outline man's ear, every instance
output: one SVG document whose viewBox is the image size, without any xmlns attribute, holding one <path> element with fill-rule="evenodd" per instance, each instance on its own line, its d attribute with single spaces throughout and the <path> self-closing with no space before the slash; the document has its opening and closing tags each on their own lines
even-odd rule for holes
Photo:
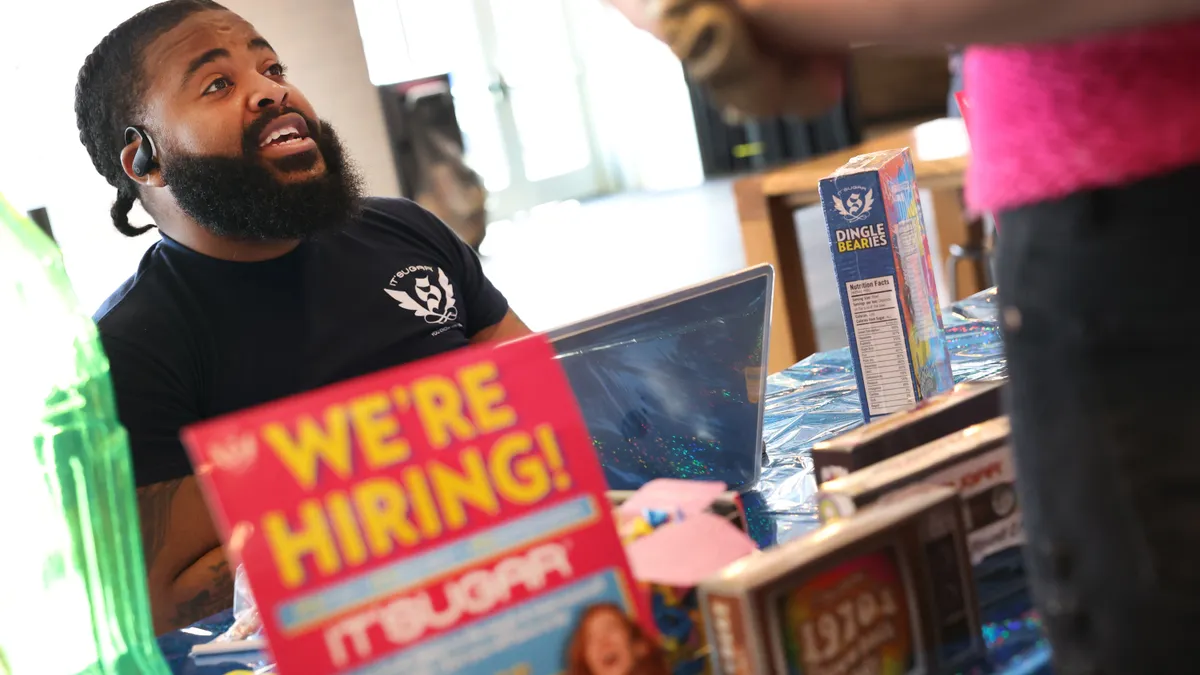
<svg viewBox="0 0 1200 675">
<path fill-rule="evenodd" d="M 148 187 L 163 187 L 167 184 L 163 181 L 156 157 L 149 164 L 148 169 L 144 174 L 139 176 L 134 170 L 134 162 L 143 143 L 147 142 L 140 133 L 131 133 L 129 137 L 129 142 L 121 149 L 120 159 L 123 170 L 130 179 L 139 184 Z"/>
</svg>

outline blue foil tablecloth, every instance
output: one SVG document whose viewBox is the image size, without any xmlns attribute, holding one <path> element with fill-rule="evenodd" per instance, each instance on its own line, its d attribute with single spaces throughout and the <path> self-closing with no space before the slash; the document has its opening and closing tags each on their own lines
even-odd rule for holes
<svg viewBox="0 0 1200 675">
<path fill-rule="evenodd" d="M 831 438 L 863 424 L 862 415 L 852 361 L 848 347 L 813 355 L 768 379 L 763 433 L 766 447 L 762 475 L 756 489 L 747 495 L 747 508 L 752 518 L 751 531 L 761 548 L 787 541 L 811 530 L 818 525 L 814 496 L 816 489 L 810 450 L 816 442 Z M 943 316 L 956 382 L 1002 379 L 1006 374 L 1001 340 L 996 319 L 996 293 L 990 289 L 954 305 Z"/>
<path fill-rule="evenodd" d="M 745 496 L 751 533 L 761 547 L 768 547 L 806 534 L 819 525 L 815 501 L 816 485 L 810 451 L 814 444 L 864 424 L 849 350 L 845 348 L 813 355 L 768 379 L 764 424 L 765 454 L 762 476 L 756 488 Z M 996 380 L 1007 376 L 997 318 L 997 301 L 994 289 L 976 295 L 951 307 L 943 317 L 956 382 Z M 1042 637 L 1039 620 L 1030 613 L 1027 602 L 1017 601 L 985 608 L 984 631 L 994 666 L 992 672 L 1019 674 L 1049 672 L 1049 650 Z"/>
<path fill-rule="evenodd" d="M 810 356 L 794 366 L 769 378 L 764 422 L 765 454 L 762 476 L 755 489 L 744 495 L 751 531 L 760 546 L 767 547 L 801 536 L 819 525 L 814 500 L 816 489 L 810 452 L 813 444 L 863 424 L 850 353 L 845 348 Z M 1006 373 L 997 321 L 995 290 L 981 293 L 953 306 L 943 315 L 956 382 L 1002 379 Z M 984 618 L 984 632 L 994 665 L 985 672 L 1019 675 L 1049 672 L 1049 649 L 1041 637 L 1040 624 L 1023 603 L 990 608 Z M 225 675 L 248 666 L 232 663 L 198 667 L 187 655 L 192 645 L 210 640 L 207 636 L 177 632 L 164 637 L 159 641 L 175 675 Z M 197 626 L 200 633 L 218 633 L 232 621 L 227 612 Z"/>
</svg>

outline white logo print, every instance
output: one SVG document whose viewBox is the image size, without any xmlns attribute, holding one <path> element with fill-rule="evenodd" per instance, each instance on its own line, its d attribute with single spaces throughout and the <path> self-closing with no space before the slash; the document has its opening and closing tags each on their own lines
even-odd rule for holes
<svg viewBox="0 0 1200 675">
<path fill-rule="evenodd" d="M 865 194 L 857 192 L 851 193 L 844 202 L 837 194 L 833 195 L 833 199 L 835 210 L 846 218 L 848 222 L 857 222 L 867 218 L 874 203 L 873 190 L 868 189 Z"/>
<path fill-rule="evenodd" d="M 240 435 L 232 435 L 223 442 L 213 442 L 208 448 L 210 460 L 220 469 L 234 473 L 240 473 L 244 471 L 255 461 L 257 453 L 257 445 L 255 436 L 251 434 L 242 434 Z"/>
<path fill-rule="evenodd" d="M 437 276 L 437 284 L 433 284 L 428 277 L 414 277 L 416 300 L 407 292 L 384 288 L 385 292 L 399 303 L 401 307 L 412 312 L 419 318 L 423 318 L 427 323 L 440 325 L 455 321 L 458 315 L 453 287 L 448 278 L 440 268 L 436 268 Z"/>
</svg>

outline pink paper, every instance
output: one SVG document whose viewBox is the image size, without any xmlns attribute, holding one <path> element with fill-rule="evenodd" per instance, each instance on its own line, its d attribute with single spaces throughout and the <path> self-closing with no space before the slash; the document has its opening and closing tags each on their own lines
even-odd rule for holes
<svg viewBox="0 0 1200 675">
<path fill-rule="evenodd" d="M 653 480 L 647 483 L 618 508 L 618 512 L 621 517 L 626 518 L 633 517 L 646 510 L 666 511 L 672 514 L 679 513 L 685 518 L 707 511 L 718 497 L 725 493 L 727 489 L 723 482 L 715 481 L 698 481 L 662 478 Z"/>
<path fill-rule="evenodd" d="M 634 577 L 639 581 L 681 587 L 692 587 L 718 572 L 726 566 L 758 550 L 753 541 L 744 533 L 722 517 L 709 513 L 702 513 L 684 520 L 670 523 L 635 541 L 625 548 Z"/>
</svg>

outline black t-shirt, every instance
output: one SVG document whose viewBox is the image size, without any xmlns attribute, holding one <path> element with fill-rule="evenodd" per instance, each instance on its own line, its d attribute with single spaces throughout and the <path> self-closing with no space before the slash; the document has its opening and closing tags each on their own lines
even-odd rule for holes
<svg viewBox="0 0 1200 675">
<path fill-rule="evenodd" d="M 368 199 L 361 215 L 345 228 L 305 242 L 286 255 L 265 262 L 241 263 L 209 258 L 165 237 L 146 252 L 137 272 L 106 301 L 95 317 L 111 366 L 119 415 L 129 434 L 138 486 L 179 478 L 192 472 L 178 436 L 181 426 L 464 346 L 474 334 L 499 322 L 509 309 L 506 300 L 485 277 L 476 254 L 432 214 L 406 200 Z"/>
</svg>

